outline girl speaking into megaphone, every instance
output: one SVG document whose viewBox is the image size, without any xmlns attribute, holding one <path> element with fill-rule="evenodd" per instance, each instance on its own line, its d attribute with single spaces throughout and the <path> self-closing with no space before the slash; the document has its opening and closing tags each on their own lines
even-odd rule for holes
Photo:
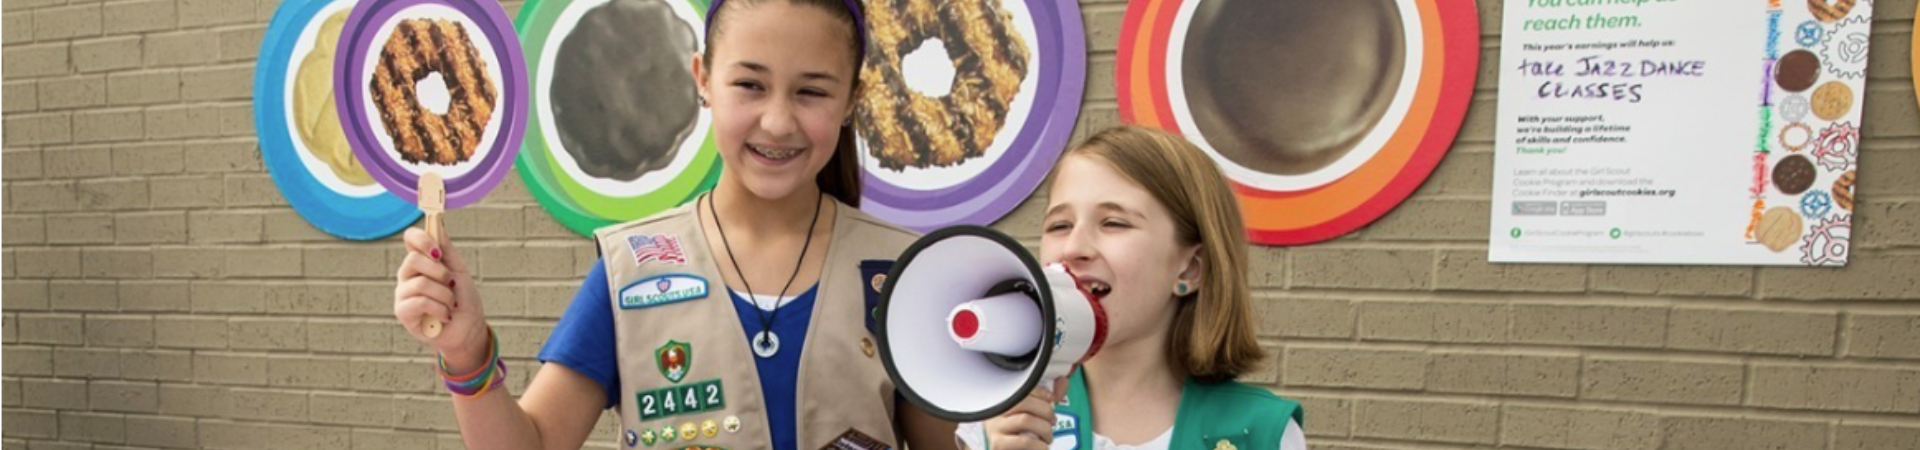
<svg viewBox="0 0 1920 450">
<path fill-rule="evenodd" d="M 1062 263 L 1106 310 L 1109 326 L 1104 347 L 1061 385 L 1037 387 L 1011 410 L 985 421 L 960 424 L 956 432 L 959 442 L 975 450 L 1107 448 L 1255 450 L 1307 448 L 1301 426 L 1305 411 L 1295 402 L 1233 380 L 1265 358 L 1250 322 L 1247 242 L 1239 210 L 1227 182 L 1209 157 L 1181 137 L 1156 130 L 1131 126 L 1104 130 L 1069 152 L 1055 169 L 1040 243 L 1043 263 Z"/>
</svg>

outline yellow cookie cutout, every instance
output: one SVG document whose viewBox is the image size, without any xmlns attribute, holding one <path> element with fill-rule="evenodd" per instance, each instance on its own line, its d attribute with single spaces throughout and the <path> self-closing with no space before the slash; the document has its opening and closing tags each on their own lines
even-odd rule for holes
<svg viewBox="0 0 1920 450">
<path fill-rule="evenodd" d="M 344 134 L 335 106 L 333 65 L 335 57 L 335 48 L 350 11 L 342 10 L 328 17 L 322 24 L 316 36 L 313 50 L 303 59 L 295 76 L 292 99 L 293 119 L 307 151 L 313 156 L 328 165 L 339 179 L 354 186 L 372 186 L 374 180 L 353 154 Z"/>
</svg>

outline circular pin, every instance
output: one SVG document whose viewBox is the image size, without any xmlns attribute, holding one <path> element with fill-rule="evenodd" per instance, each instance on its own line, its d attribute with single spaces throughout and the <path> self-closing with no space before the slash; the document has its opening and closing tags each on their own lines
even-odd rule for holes
<svg viewBox="0 0 1920 450">
<path fill-rule="evenodd" d="M 700 429 L 702 435 L 708 438 L 716 437 L 719 431 L 719 425 L 713 420 L 709 419 L 702 422 Z"/>
<path fill-rule="evenodd" d="M 877 292 L 882 290 L 887 279 L 887 275 L 883 273 L 879 274 L 875 274 L 871 279 L 871 287 Z"/>
<path fill-rule="evenodd" d="M 740 431 L 742 425 L 738 416 L 733 416 L 729 415 L 723 421 L 723 426 L 726 432 L 730 434 L 736 433 Z"/>
<path fill-rule="evenodd" d="M 673 442 L 677 440 L 677 433 L 671 425 L 665 425 L 660 429 L 658 439 L 662 442 Z"/>
<path fill-rule="evenodd" d="M 639 437 L 642 442 L 649 446 L 654 445 L 657 440 L 657 435 L 653 429 L 649 428 L 641 432 Z"/>
<path fill-rule="evenodd" d="M 679 438 L 683 441 L 690 441 L 696 438 L 698 434 L 698 430 L 693 422 L 689 421 L 681 425 L 679 429 Z"/>
<path fill-rule="evenodd" d="M 625 431 L 624 435 L 625 439 L 625 444 L 629 447 L 633 447 L 637 445 L 639 441 L 639 434 L 630 429 Z"/>
</svg>

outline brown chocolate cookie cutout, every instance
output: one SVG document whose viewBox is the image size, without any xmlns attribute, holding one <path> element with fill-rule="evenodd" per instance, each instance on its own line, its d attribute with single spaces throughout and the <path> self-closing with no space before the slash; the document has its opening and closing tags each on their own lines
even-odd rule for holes
<svg viewBox="0 0 1920 450">
<path fill-rule="evenodd" d="M 1817 175 L 1816 169 L 1807 157 L 1797 154 L 1787 156 L 1776 163 L 1772 173 L 1772 180 L 1781 193 L 1789 195 L 1798 195 L 1810 188 Z"/>
<path fill-rule="evenodd" d="M 1774 68 L 1774 81 L 1781 88 L 1789 92 L 1802 92 L 1812 87 L 1818 79 L 1820 72 L 1820 62 L 1818 57 L 1810 51 L 1802 49 L 1792 51 L 1779 58 Z"/>
</svg>

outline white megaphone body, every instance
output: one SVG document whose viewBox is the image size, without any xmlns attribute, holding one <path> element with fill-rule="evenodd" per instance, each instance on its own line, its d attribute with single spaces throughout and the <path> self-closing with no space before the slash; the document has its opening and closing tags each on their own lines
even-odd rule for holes
<svg viewBox="0 0 1920 450">
<path fill-rule="evenodd" d="M 1106 317 L 1098 301 L 1082 291 L 1073 276 L 1059 264 L 1043 267 L 1014 239 L 987 227 L 964 225 L 937 229 L 911 245 L 892 267 L 882 291 L 876 323 L 878 345 L 885 368 L 903 396 L 930 414 L 953 421 L 978 421 L 1001 414 L 1011 408 L 1036 387 L 1051 387 L 1053 380 L 1070 375 L 1076 366 L 1097 352 L 1105 337 Z"/>
</svg>

